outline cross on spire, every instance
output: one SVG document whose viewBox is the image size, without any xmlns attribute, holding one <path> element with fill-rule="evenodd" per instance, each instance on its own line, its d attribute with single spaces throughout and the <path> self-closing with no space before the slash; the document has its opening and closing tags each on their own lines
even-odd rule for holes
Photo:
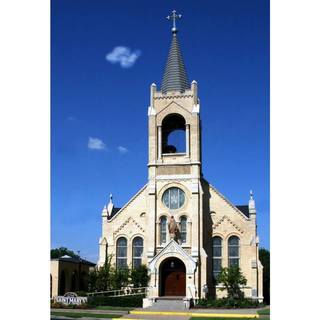
<svg viewBox="0 0 320 320">
<path fill-rule="evenodd" d="M 173 24 L 172 31 L 173 34 L 177 33 L 176 23 L 176 19 L 180 19 L 182 16 L 181 14 L 176 14 L 176 10 L 173 10 L 171 15 L 167 16 L 168 21 L 169 20 L 173 20 Z"/>
</svg>

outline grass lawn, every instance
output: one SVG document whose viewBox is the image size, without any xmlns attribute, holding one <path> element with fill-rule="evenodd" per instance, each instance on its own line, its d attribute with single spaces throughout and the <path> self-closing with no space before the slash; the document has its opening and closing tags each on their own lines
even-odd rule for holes
<svg viewBox="0 0 320 320">
<path fill-rule="evenodd" d="M 73 318 L 91 317 L 98 318 L 119 318 L 123 315 L 105 314 L 100 314 L 84 313 L 86 312 L 82 313 L 76 312 L 78 313 L 66 312 L 59 312 L 53 311 L 55 312 L 51 312 L 51 315 L 59 316 L 63 316 Z"/>
<path fill-rule="evenodd" d="M 256 312 L 260 315 L 270 315 L 270 308 L 265 308 L 267 309 L 259 310 Z"/>
<path fill-rule="evenodd" d="M 95 308 L 95 309 L 100 310 L 113 310 L 128 311 L 135 309 L 131 307 L 127 307 L 113 306 L 98 306 L 96 307 Z"/>
</svg>

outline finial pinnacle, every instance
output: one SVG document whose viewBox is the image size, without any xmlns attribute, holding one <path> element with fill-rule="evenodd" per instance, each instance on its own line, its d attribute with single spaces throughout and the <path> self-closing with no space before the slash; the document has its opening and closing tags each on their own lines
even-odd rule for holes
<svg viewBox="0 0 320 320">
<path fill-rule="evenodd" d="M 109 195 L 109 203 L 112 203 L 113 196 L 112 193 Z"/>
<path fill-rule="evenodd" d="M 172 19 L 173 21 L 173 25 L 172 30 L 171 28 L 173 34 L 176 34 L 178 30 L 177 31 L 176 24 L 176 19 L 180 19 L 182 16 L 181 14 L 177 14 L 176 11 L 177 10 L 173 10 L 171 15 L 167 16 L 167 19 L 170 20 Z"/>
<path fill-rule="evenodd" d="M 250 190 L 250 199 L 253 200 L 253 192 L 254 191 Z"/>
</svg>

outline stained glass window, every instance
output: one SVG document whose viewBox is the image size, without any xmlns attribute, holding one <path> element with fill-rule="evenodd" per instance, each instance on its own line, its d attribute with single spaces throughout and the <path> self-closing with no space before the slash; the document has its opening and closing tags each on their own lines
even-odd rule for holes
<svg viewBox="0 0 320 320">
<path fill-rule="evenodd" d="M 236 236 L 231 236 L 228 241 L 228 253 L 229 263 L 229 267 L 235 266 L 239 267 L 239 260 L 240 256 L 239 251 L 239 238 Z"/>
<path fill-rule="evenodd" d="M 180 223 L 180 228 L 181 230 L 180 229 L 181 241 L 182 243 L 186 243 L 187 241 L 187 219 L 184 215 L 182 218 L 181 216 Z"/>
<path fill-rule="evenodd" d="M 222 261 L 222 240 L 220 237 L 216 236 L 214 236 L 212 241 L 213 245 L 213 276 L 216 281 L 217 277 L 221 271 Z"/>
<path fill-rule="evenodd" d="M 167 218 L 165 217 L 161 217 L 160 222 L 160 242 L 161 244 L 165 244 L 166 243 L 167 231 Z"/>
<path fill-rule="evenodd" d="M 140 237 L 135 237 L 133 241 L 132 254 L 132 260 L 133 258 L 132 264 L 133 268 L 135 268 L 139 267 L 142 263 L 143 245 L 143 239 Z"/>
<path fill-rule="evenodd" d="M 122 268 L 127 267 L 127 242 L 126 238 L 122 237 L 117 240 L 117 249 L 116 256 L 117 264 L 117 268 Z"/>
<path fill-rule="evenodd" d="M 185 201 L 185 193 L 179 188 L 173 187 L 168 189 L 164 192 L 162 200 L 163 200 L 164 205 L 170 209 L 178 209 L 182 207 Z"/>
</svg>

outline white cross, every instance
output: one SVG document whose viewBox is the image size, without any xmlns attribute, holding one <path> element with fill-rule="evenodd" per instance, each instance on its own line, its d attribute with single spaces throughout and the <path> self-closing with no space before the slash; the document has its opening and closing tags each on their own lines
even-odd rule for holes
<svg viewBox="0 0 320 320">
<path fill-rule="evenodd" d="M 176 19 L 179 19 L 183 16 L 180 14 L 176 14 L 176 10 L 173 10 L 171 15 L 167 16 L 168 21 L 169 20 L 172 19 L 173 21 L 173 25 L 172 32 L 175 33 L 177 32 L 176 23 Z"/>
</svg>

